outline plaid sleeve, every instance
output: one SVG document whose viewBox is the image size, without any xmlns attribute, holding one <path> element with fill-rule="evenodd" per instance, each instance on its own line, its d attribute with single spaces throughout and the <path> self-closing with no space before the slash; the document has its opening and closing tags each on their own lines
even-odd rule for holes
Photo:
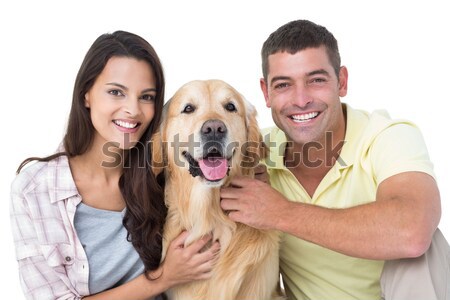
<svg viewBox="0 0 450 300">
<path fill-rule="evenodd" d="M 32 198 L 37 196 L 31 192 L 27 192 L 27 198 L 24 195 L 24 191 L 27 187 L 24 182 L 24 177 L 18 176 L 12 185 L 11 194 L 10 212 L 12 232 L 16 251 L 16 257 L 18 261 L 20 280 L 26 299 L 37 299 L 42 300 L 49 299 L 82 299 L 71 286 L 63 266 L 51 267 L 42 252 L 42 248 L 46 245 L 40 245 L 36 230 L 36 222 L 30 213 L 29 206 L 27 199 L 28 197 Z"/>
<path fill-rule="evenodd" d="M 42 255 L 29 257 L 18 260 L 21 285 L 26 299 L 40 300 L 69 299 L 81 299 L 81 296 L 75 293 L 75 291 L 70 290 L 67 285 L 58 275 L 53 268 L 49 267 L 45 259 Z"/>
</svg>

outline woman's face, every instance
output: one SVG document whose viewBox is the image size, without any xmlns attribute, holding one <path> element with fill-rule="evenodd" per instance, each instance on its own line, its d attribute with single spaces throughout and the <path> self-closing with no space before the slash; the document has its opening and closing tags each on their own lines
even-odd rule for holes
<svg viewBox="0 0 450 300">
<path fill-rule="evenodd" d="M 146 61 L 127 57 L 112 57 L 108 61 L 105 67 L 96 80 L 93 86 L 85 95 L 85 106 L 89 108 L 91 118 L 95 131 L 94 144 L 101 147 L 117 147 L 121 149 L 130 149 L 136 144 L 152 120 L 155 112 L 156 87 L 156 83 L 152 68 Z"/>
</svg>

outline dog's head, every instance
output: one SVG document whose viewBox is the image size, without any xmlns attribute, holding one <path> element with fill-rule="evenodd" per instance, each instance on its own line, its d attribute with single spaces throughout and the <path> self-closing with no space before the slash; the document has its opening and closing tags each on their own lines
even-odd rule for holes
<svg viewBox="0 0 450 300">
<path fill-rule="evenodd" d="M 223 184 L 228 176 L 238 174 L 250 175 L 261 158 L 265 157 L 266 149 L 263 143 L 256 120 L 256 109 L 244 99 L 242 95 L 225 82 L 218 80 L 209 80 L 205 81 L 192 81 L 181 87 L 165 105 L 160 132 L 152 137 L 153 171 L 157 174 L 161 172 L 163 167 L 168 167 L 168 172 L 188 172 L 196 179 L 213 186 L 218 186 Z"/>
</svg>

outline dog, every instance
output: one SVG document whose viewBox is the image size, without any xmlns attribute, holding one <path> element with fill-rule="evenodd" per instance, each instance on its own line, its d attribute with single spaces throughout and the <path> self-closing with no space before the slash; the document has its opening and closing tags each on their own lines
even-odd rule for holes
<svg viewBox="0 0 450 300">
<path fill-rule="evenodd" d="M 257 125 L 255 108 L 248 102 L 233 87 L 221 80 L 197 81 L 184 84 L 164 106 L 160 131 L 152 137 L 153 170 L 156 175 L 164 171 L 165 181 L 165 200 L 168 210 L 163 237 L 163 259 L 171 241 L 186 229 L 189 233 L 185 246 L 211 233 L 214 240 L 218 240 L 221 246 L 218 260 L 213 269 L 211 279 L 196 281 L 172 288 L 165 294 L 172 300 L 202 299 L 211 300 L 239 300 L 244 299 L 267 300 L 279 299 L 277 289 L 279 280 L 278 257 L 278 235 L 275 231 L 259 230 L 230 220 L 220 206 L 220 187 L 229 184 L 231 178 L 237 175 L 254 176 L 254 168 L 267 152 Z"/>
</svg>

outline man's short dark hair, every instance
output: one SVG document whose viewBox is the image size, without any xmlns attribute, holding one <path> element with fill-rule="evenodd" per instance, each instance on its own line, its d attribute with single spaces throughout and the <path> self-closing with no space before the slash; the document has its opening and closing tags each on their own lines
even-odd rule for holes
<svg viewBox="0 0 450 300">
<path fill-rule="evenodd" d="M 333 35 L 324 27 L 307 20 L 294 20 L 280 27 L 270 35 L 264 43 L 261 52 L 263 77 L 267 82 L 267 76 L 269 72 L 268 59 L 269 55 L 285 51 L 291 54 L 295 54 L 299 51 L 309 48 L 317 48 L 321 46 L 325 46 L 327 51 L 330 62 L 338 78 L 341 62 L 337 41 Z"/>
</svg>

